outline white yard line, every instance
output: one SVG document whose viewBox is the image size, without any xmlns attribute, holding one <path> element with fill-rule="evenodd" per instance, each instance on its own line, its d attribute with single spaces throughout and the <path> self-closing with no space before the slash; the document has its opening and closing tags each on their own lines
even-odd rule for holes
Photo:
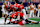
<svg viewBox="0 0 40 27">
<path fill-rule="evenodd" d="M 15 24 L 11 25 L 0 25 L 0 27 L 20 27 L 22 26 L 18 24 Z"/>
<path fill-rule="evenodd" d="M 37 22 L 38 21 L 30 20 L 31 21 Z M 39 21 L 39 23 L 40 23 L 40 22 Z"/>
<path fill-rule="evenodd" d="M 22 27 L 19 25 L 0 25 L 0 27 Z"/>
</svg>

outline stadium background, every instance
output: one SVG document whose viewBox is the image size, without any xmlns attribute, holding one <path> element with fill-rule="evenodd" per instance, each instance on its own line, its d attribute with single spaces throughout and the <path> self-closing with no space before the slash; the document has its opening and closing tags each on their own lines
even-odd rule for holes
<svg viewBox="0 0 40 27">
<path fill-rule="evenodd" d="M 33 2 L 33 4 L 37 5 L 36 6 L 37 8 L 37 6 L 40 1 L 40 0 L 24 0 L 25 2 L 23 4 L 25 8 L 28 4 L 29 6 L 29 1 L 30 3 Z M 2 9 L 1 5 L 2 6 L 4 2 L 10 1 L 12 5 L 13 3 L 14 5 L 14 0 L 0 0 L 0 18 L 2 15 L 1 7 Z M 19 2 L 17 3 L 22 3 L 23 0 L 18 0 Z"/>
</svg>

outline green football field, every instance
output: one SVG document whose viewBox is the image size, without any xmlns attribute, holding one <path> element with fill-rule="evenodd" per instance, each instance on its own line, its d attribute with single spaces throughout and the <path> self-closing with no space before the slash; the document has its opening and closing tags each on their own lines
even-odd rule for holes
<svg viewBox="0 0 40 27">
<path fill-rule="evenodd" d="M 40 23 L 38 24 L 25 24 L 24 27 L 40 27 Z M 39 21 L 40 21 L 40 18 L 28 18 L 28 20 Z M 1 17 L 0 19 L 2 19 Z M 7 19 L 9 19 L 8 17 Z"/>
<path fill-rule="evenodd" d="M 38 24 L 26 24 L 23 26 L 28 27 L 40 27 L 40 23 Z M 40 18 L 27 18 L 30 20 L 36 21 L 40 21 Z"/>
<path fill-rule="evenodd" d="M 25 24 L 24 27 L 40 27 L 40 23 L 38 24 Z M 28 18 L 28 20 L 39 21 L 40 21 L 40 18 Z"/>
</svg>

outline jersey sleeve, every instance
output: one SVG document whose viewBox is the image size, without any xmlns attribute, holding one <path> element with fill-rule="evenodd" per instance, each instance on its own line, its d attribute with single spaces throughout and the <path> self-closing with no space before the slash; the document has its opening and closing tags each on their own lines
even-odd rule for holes
<svg viewBox="0 0 40 27">
<path fill-rule="evenodd" d="M 7 5 L 5 3 L 5 8 L 7 8 Z"/>
<path fill-rule="evenodd" d="M 12 8 L 12 5 L 9 7 Z"/>
<path fill-rule="evenodd" d="M 24 7 L 25 6 L 22 6 L 22 10 Z"/>
</svg>

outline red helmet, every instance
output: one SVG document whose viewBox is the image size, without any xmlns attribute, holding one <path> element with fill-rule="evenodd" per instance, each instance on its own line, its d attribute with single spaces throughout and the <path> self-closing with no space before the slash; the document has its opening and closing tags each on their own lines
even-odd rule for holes
<svg viewBox="0 0 40 27">
<path fill-rule="evenodd" d="M 12 3 L 8 2 L 7 1 L 7 5 L 10 5 Z"/>
</svg>

